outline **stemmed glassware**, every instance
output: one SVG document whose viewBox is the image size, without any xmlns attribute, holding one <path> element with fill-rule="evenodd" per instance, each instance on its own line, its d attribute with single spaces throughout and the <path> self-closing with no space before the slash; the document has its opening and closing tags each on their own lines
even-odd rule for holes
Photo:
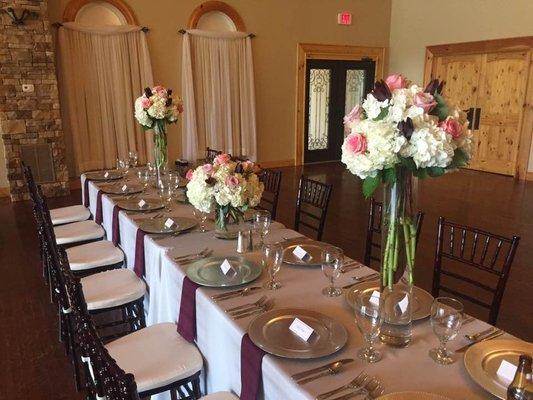
<svg viewBox="0 0 533 400">
<path fill-rule="evenodd" d="M 127 177 L 129 169 L 129 162 L 127 159 L 117 158 L 116 165 L 117 163 L 117 170 L 118 170 L 123 174 L 126 181 L 127 181 Z"/>
<path fill-rule="evenodd" d="M 200 227 L 199 232 L 207 232 L 207 230 L 205 226 L 205 223 L 209 214 L 200 210 L 193 208 L 193 214 L 198 223 Z"/>
<path fill-rule="evenodd" d="M 340 275 L 343 264 L 344 255 L 343 250 L 337 247 L 329 246 L 322 250 L 321 257 L 321 264 L 324 275 L 328 278 L 330 285 L 322 290 L 323 294 L 330 297 L 334 297 L 338 296 L 342 294 L 342 289 L 338 288 L 334 285 L 335 281 Z"/>
<path fill-rule="evenodd" d="M 142 168 L 137 171 L 137 175 L 143 187 L 143 193 L 145 193 L 147 188 L 148 188 L 149 182 L 151 177 L 150 172 L 148 169 Z"/>
<path fill-rule="evenodd" d="M 175 193 L 175 189 L 168 179 L 162 179 L 159 184 L 158 192 L 161 199 L 164 203 L 165 205 L 165 209 L 167 212 L 171 212 L 172 210 L 171 206 L 171 202 L 174 197 Z"/>
<path fill-rule="evenodd" d="M 383 322 L 383 302 L 378 292 L 358 291 L 355 298 L 355 311 L 357 326 L 365 341 L 365 347 L 358 352 L 358 357 L 369 363 L 375 363 L 382 359 L 379 351 L 375 350 L 374 343 L 378 337 L 380 332 L 381 326 Z"/>
<path fill-rule="evenodd" d="M 275 290 L 281 287 L 281 283 L 275 280 L 275 275 L 280 269 L 282 261 L 282 248 L 281 244 L 277 243 L 272 243 L 268 244 L 264 244 L 262 247 L 262 262 L 263 266 L 267 271 L 269 275 L 270 279 L 263 287 L 270 290 Z"/>
<path fill-rule="evenodd" d="M 454 339 L 457 335 L 462 323 L 463 315 L 463 304 L 455 299 L 447 297 L 439 297 L 434 299 L 432 304 L 430 317 L 431 325 L 435 334 L 438 338 L 440 342 L 440 347 L 429 350 L 429 356 L 437 363 L 445 365 L 452 364 L 455 360 L 455 354 L 447 349 L 446 346 L 448 341 Z"/>
<path fill-rule="evenodd" d="M 128 164 L 130 168 L 136 168 L 138 163 L 138 153 L 135 151 L 129 151 L 128 156 Z"/>
<path fill-rule="evenodd" d="M 260 237 L 260 247 L 263 247 L 264 243 L 264 237 L 268 234 L 271 221 L 271 215 L 269 211 L 265 210 L 257 210 L 254 215 L 253 224 L 255 231 L 259 233 Z"/>
</svg>

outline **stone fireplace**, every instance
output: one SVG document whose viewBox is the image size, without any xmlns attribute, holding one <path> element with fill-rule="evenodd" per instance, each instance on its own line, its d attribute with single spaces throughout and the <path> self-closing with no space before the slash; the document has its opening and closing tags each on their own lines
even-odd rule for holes
<svg viewBox="0 0 533 400">
<path fill-rule="evenodd" d="M 5 10 L 9 7 L 13 8 L 17 17 L 21 16 L 24 8 L 32 13 L 20 24 L 15 24 L 6 11 L 0 13 L 0 134 L 2 138 L 5 152 L 5 161 L 11 199 L 15 201 L 23 200 L 28 198 L 20 163 L 22 159 L 33 167 L 36 178 L 41 185 L 45 194 L 49 196 L 65 195 L 69 193 L 69 186 L 59 102 L 53 43 L 47 12 L 47 0 L 26 0 L 4 1 L 0 0 L 0 8 Z"/>
</svg>

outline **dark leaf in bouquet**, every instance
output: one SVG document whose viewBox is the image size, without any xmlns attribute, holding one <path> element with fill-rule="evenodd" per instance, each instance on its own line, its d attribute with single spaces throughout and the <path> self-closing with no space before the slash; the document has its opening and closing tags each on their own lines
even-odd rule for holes
<svg viewBox="0 0 533 400">
<path fill-rule="evenodd" d="M 391 99 L 392 95 L 388 86 L 383 80 L 380 80 L 375 82 L 373 91 L 372 92 L 373 96 L 379 101 L 384 101 L 390 99 Z"/>
<path fill-rule="evenodd" d="M 400 157 L 400 164 L 407 169 L 411 171 L 416 171 L 417 169 L 417 168 L 416 164 L 412 158 L 406 158 Z"/>
<path fill-rule="evenodd" d="M 166 107 L 170 107 L 172 103 L 172 98 L 168 98 L 165 104 Z"/>
<path fill-rule="evenodd" d="M 414 130 L 414 125 L 412 120 L 409 116 L 405 121 L 400 121 L 397 126 L 399 130 L 402 134 L 408 140 L 410 139 Z"/>
<path fill-rule="evenodd" d="M 217 182 L 215 178 L 211 177 L 207 178 L 205 182 L 207 182 L 205 183 L 211 186 L 214 186 L 216 183 Z"/>
<path fill-rule="evenodd" d="M 148 87 L 147 86 L 144 90 L 144 93 L 147 98 L 151 97 L 153 94 L 150 88 Z"/>
<path fill-rule="evenodd" d="M 436 93 L 434 96 L 435 100 L 438 104 L 431 110 L 430 114 L 438 117 L 440 121 L 444 121 L 448 116 L 449 111 L 447 103 L 441 95 Z"/>
<path fill-rule="evenodd" d="M 170 97 L 172 94 L 173 90 L 172 89 L 168 89 L 167 91 L 167 95 Z"/>
<path fill-rule="evenodd" d="M 376 121 L 378 121 L 383 119 L 388 115 L 389 107 L 384 107 L 386 108 L 382 108 L 378 116 L 373 119 Z"/>
<path fill-rule="evenodd" d="M 439 81 L 438 79 L 434 79 L 430 81 L 424 90 L 424 92 L 429 93 L 432 95 L 436 94 L 439 87 Z"/>
<path fill-rule="evenodd" d="M 464 152 L 460 149 L 456 149 L 451 163 L 448 167 L 448 169 L 463 167 L 468 165 L 468 158 Z"/>
<path fill-rule="evenodd" d="M 383 178 L 383 183 L 388 184 L 392 184 L 396 182 L 396 171 L 395 167 L 391 167 L 384 170 L 383 171 L 383 175 L 382 180 Z"/>
<path fill-rule="evenodd" d="M 425 169 L 427 170 L 427 172 L 430 177 L 437 177 L 441 176 L 445 174 L 445 169 L 441 167 L 429 167 Z"/>
<path fill-rule="evenodd" d="M 368 177 L 364 179 L 362 187 L 364 197 L 369 198 L 373 193 L 381 181 L 382 177 L 382 171 L 378 171 L 375 177 Z"/>
<path fill-rule="evenodd" d="M 422 179 L 426 178 L 428 176 L 428 172 L 426 168 L 419 168 L 414 171 L 414 175 L 419 178 Z"/>
</svg>

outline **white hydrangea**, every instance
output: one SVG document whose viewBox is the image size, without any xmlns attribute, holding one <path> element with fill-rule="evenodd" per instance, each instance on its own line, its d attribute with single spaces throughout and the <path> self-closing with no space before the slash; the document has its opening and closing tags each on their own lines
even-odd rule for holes
<svg viewBox="0 0 533 400">
<path fill-rule="evenodd" d="M 167 99 L 163 97 L 156 95 L 150 96 L 150 100 L 152 100 L 152 104 L 147 110 L 148 114 L 153 118 L 158 119 L 164 119 L 166 116 L 167 112 L 167 108 L 166 103 Z"/>
<path fill-rule="evenodd" d="M 369 119 L 374 119 L 380 114 L 382 109 L 387 107 L 389 104 L 388 100 L 381 102 L 376 99 L 372 94 L 369 94 L 362 104 L 363 109 L 365 110 L 366 114 Z"/>
<path fill-rule="evenodd" d="M 215 188 L 206 182 L 209 177 L 201 167 L 198 167 L 193 173 L 192 178 L 187 185 L 187 196 L 191 204 L 197 209 L 203 212 L 208 213 L 214 209 L 214 204 L 213 197 Z"/>
<path fill-rule="evenodd" d="M 411 157 L 418 168 L 435 167 L 439 167 L 446 168 L 451 162 L 454 155 L 454 146 L 452 138 L 441 129 L 433 123 L 429 123 L 424 126 L 415 129 L 408 143 L 401 149 L 400 154 L 404 157 Z"/>
</svg>

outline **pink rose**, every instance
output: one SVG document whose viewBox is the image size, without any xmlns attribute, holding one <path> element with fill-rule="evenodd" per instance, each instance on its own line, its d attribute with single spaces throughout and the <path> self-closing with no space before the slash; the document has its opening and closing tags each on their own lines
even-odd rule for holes
<svg viewBox="0 0 533 400">
<path fill-rule="evenodd" d="M 147 109 L 151 107 L 153 103 L 152 102 L 149 98 L 145 97 L 142 97 L 141 104 L 144 109 Z"/>
<path fill-rule="evenodd" d="M 208 175 L 211 176 L 213 172 L 213 165 L 211 164 L 206 164 L 202 166 L 203 171 Z"/>
<path fill-rule="evenodd" d="M 354 133 L 347 136 L 346 141 L 346 145 L 348 150 L 355 155 L 357 155 L 365 153 L 367 149 L 367 140 L 365 136 L 358 133 Z"/>
<path fill-rule="evenodd" d="M 253 162 L 249 161 L 245 161 L 241 163 L 244 172 L 245 171 L 253 171 L 255 164 Z"/>
<path fill-rule="evenodd" d="M 363 113 L 363 109 L 361 105 L 357 104 L 350 112 L 349 114 L 344 117 L 343 121 L 345 128 L 346 131 L 350 131 L 350 130 L 353 126 L 355 123 L 359 122 Z"/>
<path fill-rule="evenodd" d="M 232 189 L 238 186 L 239 185 L 239 181 L 237 177 L 233 176 L 228 176 L 230 177 L 226 178 L 225 184 L 230 188 Z"/>
<path fill-rule="evenodd" d="M 185 178 L 186 176 L 186 179 L 190 181 L 191 179 L 192 181 L 193 175 L 193 170 L 191 169 L 190 168 L 187 172 Z"/>
<path fill-rule="evenodd" d="M 166 94 L 166 92 L 165 88 L 160 85 L 155 85 L 157 86 L 153 87 L 152 92 L 156 93 L 160 95 Z"/>
<path fill-rule="evenodd" d="M 429 113 L 437 104 L 437 103 L 432 95 L 428 93 L 422 92 L 420 92 L 415 94 L 414 99 L 414 105 L 419 107 L 423 109 L 425 113 Z"/>
<path fill-rule="evenodd" d="M 399 74 L 393 74 L 388 76 L 385 80 L 385 82 L 391 91 L 398 89 L 402 89 L 407 87 L 408 83 L 407 79 L 403 75 Z"/>
<path fill-rule="evenodd" d="M 452 139 L 457 139 L 461 136 L 463 129 L 463 127 L 456 119 L 449 117 L 446 120 L 439 123 L 439 127 L 444 130 L 447 134 L 449 134 L 454 138 Z"/>
<path fill-rule="evenodd" d="M 218 165 L 223 165 L 231 161 L 231 158 L 229 154 L 227 154 L 223 153 L 216 156 L 214 160 L 214 163 Z"/>
</svg>

